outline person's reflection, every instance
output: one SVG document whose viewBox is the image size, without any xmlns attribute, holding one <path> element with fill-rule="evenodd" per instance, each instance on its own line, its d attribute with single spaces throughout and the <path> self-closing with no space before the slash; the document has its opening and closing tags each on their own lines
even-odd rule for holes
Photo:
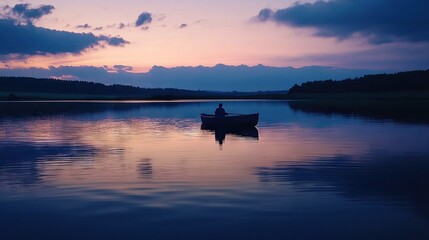
<svg viewBox="0 0 429 240">
<path fill-rule="evenodd" d="M 223 130 L 215 130 L 215 140 L 220 144 L 218 145 L 222 145 L 224 141 L 226 136 L 226 132 Z"/>
<path fill-rule="evenodd" d="M 226 135 L 233 135 L 245 138 L 253 139 L 258 140 L 259 138 L 259 133 L 256 127 L 239 129 L 241 128 L 235 129 L 228 129 L 218 128 L 214 129 L 212 128 L 208 128 L 202 124 L 201 129 L 203 130 L 207 130 L 213 132 L 214 132 L 215 137 L 215 141 L 219 143 L 221 147 L 225 141 Z"/>
</svg>

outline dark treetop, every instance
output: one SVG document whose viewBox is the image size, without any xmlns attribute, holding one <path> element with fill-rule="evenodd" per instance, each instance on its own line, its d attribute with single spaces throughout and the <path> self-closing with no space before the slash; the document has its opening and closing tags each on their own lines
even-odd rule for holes
<svg viewBox="0 0 429 240">
<path fill-rule="evenodd" d="M 299 94 L 307 94 L 320 93 L 324 94 L 339 93 L 361 93 L 366 92 L 370 93 L 385 92 L 403 92 L 410 91 L 429 92 L 429 70 L 422 70 L 418 71 L 401 72 L 393 74 L 386 74 L 368 75 L 353 79 L 347 79 L 340 81 L 327 80 L 323 81 L 313 81 L 304 83 L 300 85 L 294 85 L 289 91 L 288 95 Z"/>
</svg>

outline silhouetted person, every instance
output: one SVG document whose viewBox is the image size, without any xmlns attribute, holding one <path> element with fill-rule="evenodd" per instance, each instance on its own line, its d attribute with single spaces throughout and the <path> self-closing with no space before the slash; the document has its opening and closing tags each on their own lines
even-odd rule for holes
<svg viewBox="0 0 429 240">
<path fill-rule="evenodd" d="M 228 115 L 223 108 L 223 104 L 221 103 L 220 103 L 218 108 L 215 111 L 215 116 L 218 117 L 223 117 L 227 115 Z"/>
<path fill-rule="evenodd" d="M 224 105 L 221 103 L 219 103 L 219 107 L 217 108 L 216 109 L 215 113 L 216 117 L 225 117 L 225 116 L 229 114 L 225 112 L 225 108 L 224 110 L 222 106 Z"/>
</svg>

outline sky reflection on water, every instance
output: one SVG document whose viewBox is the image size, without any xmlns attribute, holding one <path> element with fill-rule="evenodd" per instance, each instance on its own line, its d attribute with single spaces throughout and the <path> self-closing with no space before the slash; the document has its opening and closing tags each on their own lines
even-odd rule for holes
<svg viewBox="0 0 429 240">
<path fill-rule="evenodd" d="M 223 103 L 229 112 L 261 112 L 260 125 L 250 134 L 231 132 L 221 133 L 223 138 L 221 147 L 216 132 L 202 129 L 198 113 L 213 111 L 217 105 L 215 101 L 189 102 L 120 103 L 111 102 L 15 103 L 0 103 L 0 220 L 0 224 L 7 229 L 0 234 L 1 239 L 42 239 L 51 237 L 67 239 L 100 237 L 106 239 L 124 238 L 177 239 L 201 238 L 210 239 L 256 239 L 261 238 L 280 239 L 288 238 L 299 239 L 381 239 L 426 239 L 429 235 L 429 127 L 417 113 L 418 118 L 396 119 L 388 114 L 374 118 L 362 108 L 353 114 L 330 108 L 329 113 L 308 103 L 276 101 L 227 101 Z"/>
</svg>

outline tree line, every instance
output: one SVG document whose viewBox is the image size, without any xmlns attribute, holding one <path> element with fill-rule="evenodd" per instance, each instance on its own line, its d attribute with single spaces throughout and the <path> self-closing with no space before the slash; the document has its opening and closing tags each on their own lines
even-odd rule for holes
<svg viewBox="0 0 429 240">
<path fill-rule="evenodd" d="M 21 92 L 44 93 L 71 94 L 103 95 L 130 97 L 157 96 L 174 94 L 175 95 L 187 95 L 192 96 L 200 94 L 204 94 L 204 92 L 177 89 L 161 88 L 142 88 L 130 86 L 114 84 L 115 85 L 105 85 L 101 83 L 73 80 L 63 80 L 40 78 L 42 79 L 26 77 L 0 77 L 0 91 L 5 92 Z"/>
<path fill-rule="evenodd" d="M 76 99 L 83 95 L 87 95 L 86 99 L 152 99 L 166 100 L 175 99 L 191 99 L 230 98 L 280 98 L 285 96 L 286 91 L 269 91 L 247 92 L 222 92 L 178 89 L 172 88 L 144 88 L 117 84 L 111 85 L 106 85 L 101 83 L 73 80 L 62 80 L 46 78 L 16 77 L 0 77 L 0 92 L 9 94 L 4 100 L 52 99 L 49 94 L 57 94 L 76 95 Z M 27 96 L 23 97 L 24 92 Z M 57 99 L 62 97 L 53 97 Z M 28 94 L 33 95 L 29 97 Z"/>
<path fill-rule="evenodd" d="M 47 94 L 59 94 L 76 95 L 76 99 L 80 99 L 82 95 L 87 95 L 86 99 L 158 99 L 162 100 L 177 99 L 191 99 L 230 98 L 249 98 L 282 99 L 293 98 L 301 96 L 300 94 L 318 94 L 359 93 L 414 92 L 429 93 L 429 70 L 419 70 L 389 74 L 384 74 L 366 75 L 362 77 L 351 79 L 346 79 L 339 81 L 330 80 L 305 82 L 300 85 L 296 84 L 287 91 L 229 92 L 201 91 L 170 88 L 145 88 L 115 84 L 113 85 L 106 85 L 101 83 L 73 80 L 62 80 L 46 78 L 16 77 L 0 77 L 0 93 L 10 95 L 3 100 L 39 99 L 53 99 Z M 28 93 L 37 95 L 37 97 L 28 97 Z M 27 93 L 26 97 L 21 96 L 22 93 Z M 54 99 L 59 99 L 62 97 L 54 97 Z"/>
<path fill-rule="evenodd" d="M 400 72 L 392 74 L 384 74 L 366 75 L 362 77 L 351 79 L 346 79 L 339 81 L 330 80 L 306 82 L 299 85 L 295 84 L 288 92 L 288 95 L 299 94 L 303 93 L 308 94 L 320 93 L 323 94 L 344 93 L 373 92 L 375 93 L 380 92 L 389 92 L 424 91 L 429 92 L 429 70 L 419 70 L 417 71 Z"/>
</svg>

